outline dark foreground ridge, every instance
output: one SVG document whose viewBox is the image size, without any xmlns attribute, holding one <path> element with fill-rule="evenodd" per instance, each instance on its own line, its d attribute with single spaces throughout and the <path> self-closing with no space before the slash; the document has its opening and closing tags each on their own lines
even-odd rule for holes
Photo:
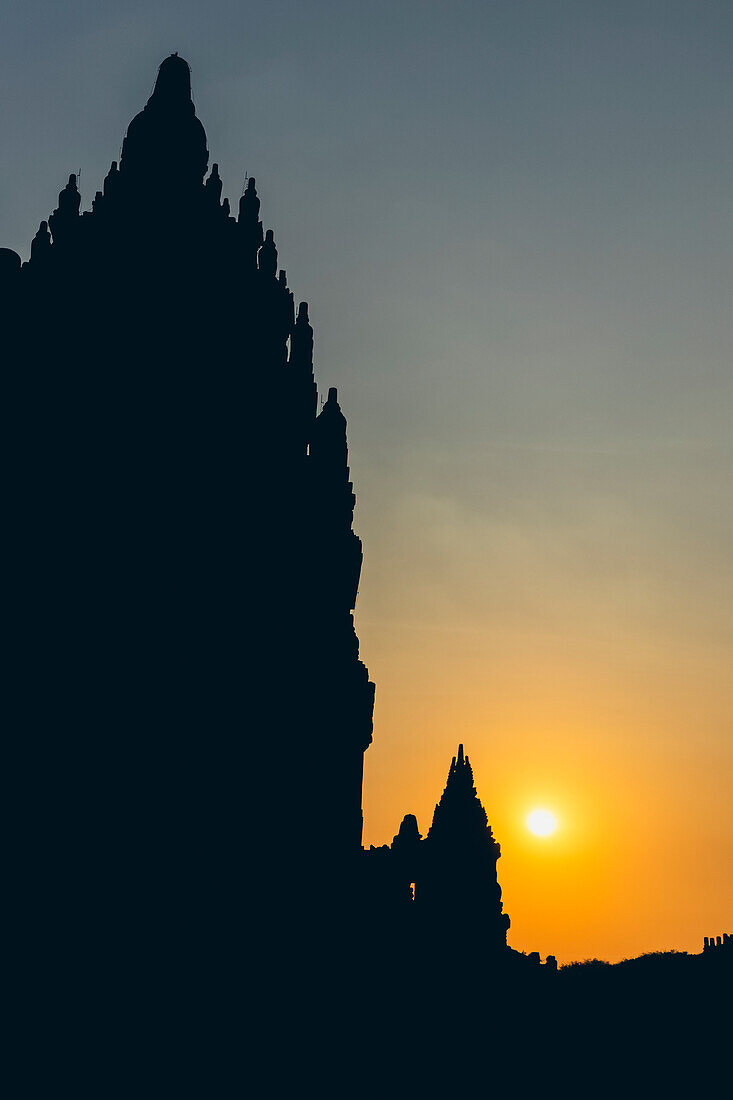
<svg viewBox="0 0 733 1100">
<path fill-rule="evenodd" d="M 161 66 L 152 96 L 129 126 L 120 154 L 86 212 L 73 174 L 33 239 L 28 262 L 0 249 L 0 299 L 3 309 L 3 410 L 9 459 L 5 508 L 8 749 L 5 772 L 11 828 L 11 889 L 26 997 L 45 1006 L 52 1035 L 64 1021 L 112 1066 L 138 1066 L 141 1048 L 159 1053 L 187 1027 L 200 1039 L 210 1027 L 222 1048 L 201 1096 L 231 1095 L 214 1082 L 220 1068 L 243 1087 L 261 1073 L 260 1095 L 286 1095 L 284 1051 L 304 1093 L 356 1095 L 364 1083 L 389 1095 L 445 1078 L 444 1091 L 461 1096 L 460 1082 L 492 1084 L 547 1079 L 562 1065 L 627 1066 L 619 1051 L 619 1027 L 644 1039 L 682 1029 L 695 1050 L 698 1025 L 709 1035 L 730 971 L 729 942 L 695 956 L 662 956 L 614 967 L 565 968 L 510 949 L 496 866 L 500 855 L 461 745 L 425 839 L 408 813 L 390 847 L 362 850 L 363 755 L 371 741 L 374 687 L 360 658 L 353 618 L 362 561 L 343 415 L 334 388 L 319 408 L 308 305 L 294 303 L 271 230 L 263 231 L 255 179 L 248 180 L 234 216 L 192 102 L 189 65 L 173 54 Z M 181 1046 L 168 1060 L 170 1075 L 190 1057 Z M 176 1095 L 170 1081 L 150 1094 Z M 94 1095 L 108 1095 L 102 1074 Z"/>
</svg>

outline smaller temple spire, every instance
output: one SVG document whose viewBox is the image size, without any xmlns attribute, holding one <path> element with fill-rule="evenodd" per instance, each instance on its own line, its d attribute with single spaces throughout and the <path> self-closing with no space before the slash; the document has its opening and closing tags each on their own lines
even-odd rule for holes
<svg viewBox="0 0 733 1100">
<path fill-rule="evenodd" d="M 51 237 L 49 231 L 47 221 L 41 221 L 39 228 L 32 241 L 31 246 L 31 262 L 34 264 L 43 263 L 49 257 L 51 250 Z"/>
<path fill-rule="evenodd" d="M 481 930 L 487 945 L 505 950 L 509 918 L 503 911 L 500 888 L 497 881 L 496 866 L 501 848 L 494 838 L 486 813 L 475 788 L 473 774 L 464 746 L 460 743 L 457 756 L 452 759 L 444 791 L 435 809 L 432 823 L 426 838 L 426 878 L 421 894 L 422 900 L 441 921 L 453 921 L 462 925 L 473 923 Z"/>
<path fill-rule="evenodd" d="M 260 200 L 257 194 L 254 177 L 249 177 L 245 191 L 239 201 L 238 220 L 237 224 L 243 251 L 247 259 L 248 264 L 256 265 L 257 252 L 263 241 L 263 234 L 262 225 L 259 220 Z"/>
<path fill-rule="evenodd" d="M 239 222 L 255 224 L 258 220 L 260 207 L 260 200 L 257 194 L 254 177 L 249 177 L 246 189 L 241 197 L 239 201 Z"/>
<path fill-rule="evenodd" d="M 433 820 L 428 836 L 432 839 L 439 839 L 457 834 L 464 834 L 475 838 L 483 834 L 492 845 L 493 840 L 485 811 L 478 797 L 474 784 L 473 772 L 467 756 L 464 756 L 464 744 L 459 744 L 457 757 L 452 758 L 445 789 L 435 809 Z"/>
<path fill-rule="evenodd" d="M 311 447 L 311 452 L 314 458 L 325 461 L 335 471 L 340 468 L 340 472 L 348 474 L 347 461 L 346 420 L 338 403 L 336 386 L 328 389 L 328 398 L 316 420 Z"/>
<path fill-rule="evenodd" d="M 77 185 L 77 178 L 75 173 L 70 173 L 67 184 L 58 195 L 58 207 L 47 220 L 55 243 L 64 243 L 72 232 L 79 214 L 81 198 Z"/>
<path fill-rule="evenodd" d="M 218 163 L 213 163 L 209 177 L 205 180 L 205 192 L 207 199 L 212 206 L 219 206 L 221 198 L 223 184 L 219 174 Z"/>
<path fill-rule="evenodd" d="M 81 202 L 81 196 L 78 189 L 77 182 L 77 177 L 75 173 L 70 173 L 67 184 L 59 194 L 58 201 L 58 209 L 59 213 L 70 216 L 78 215 Z"/>
<path fill-rule="evenodd" d="M 417 846 L 422 838 L 418 827 L 418 823 L 415 815 L 408 813 L 404 817 L 400 825 L 398 832 L 394 837 L 391 846 L 394 851 L 403 848 Z"/>
<path fill-rule="evenodd" d="M 290 336 L 291 341 L 289 362 L 292 367 L 312 375 L 313 365 L 313 329 L 309 322 L 307 302 L 301 302 L 298 307 L 297 317 Z"/>
<path fill-rule="evenodd" d="M 119 173 L 117 161 L 112 161 L 110 169 L 104 180 L 103 187 L 103 192 L 105 199 L 109 200 L 115 196 L 119 182 Z"/>
<path fill-rule="evenodd" d="M 324 502 L 328 500 L 327 523 L 345 532 L 351 529 L 355 499 L 352 485 L 349 480 L 348 451 L 346 431 L 347 424 L 338 402 L 336 387 L 330 387 L 328 397 L 312 428 L 309 450 L 315 474 L 320 484 Z"/>
<path fill-rule="evenodd" d="M 277 270 L 277 249 L 275 245 L 273 231 L 269 228 L 266 233 L 264 241 L 258 252 L 258 269 L 265 275 L 275 278 Z"/>
</svg>

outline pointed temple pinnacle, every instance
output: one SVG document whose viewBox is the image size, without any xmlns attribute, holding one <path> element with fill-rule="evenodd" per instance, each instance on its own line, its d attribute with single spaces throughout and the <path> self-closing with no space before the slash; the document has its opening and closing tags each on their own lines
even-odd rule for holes
<svg viewBox="0 0 733 1100">
<path fill-rule="evenodd" d="M 144 109 L 135 116 L 129 125 L 122 147 L 119 168 L 122 177 L 132 181 L 136 203 L 147 210 L 158 198 L 169 203 L 172 197 L 186 205 L 193 193 L 198 193 L 209 162 L 205 130 L 196 115 L 191 95 L 191 75 L 189 66 L 183 58 L 174 54 L 164 59 L 159 68 L 154 89 Z"/>
<path fill-rule="evenodd" d="M 154 88 L 153 95 L 159 99 L 173 100 L 177 99 L 191 101 L 191 89 L 190 68 L 187 62 L 175 52 L 164 59 L 159 68 Z"/>
<path fill-rule="evenodd" d="M 239 200 L 239 220 L 244 224 L 250 224 L 257 227 L 260 207 L 260 200 L 257 194 L 254 177 L 249 177 L 246 188 Z M 256 243 L 261 243 L 261 239 Z"/>
<path fill-rule="evenodd" d="M 464 762 L 464 748 L 463 744 L 459 744 L 457 762 L 460 767 Z"/>
<path fill-rule="evenodd" d="M 265 239 L 258 251 L 258 268 L 262 273 L 275 279 L 277 272 L 277 261 L 278 255 L 275 243 L 273 230 L 268 229 L 265 235 Z"/>
</svg>

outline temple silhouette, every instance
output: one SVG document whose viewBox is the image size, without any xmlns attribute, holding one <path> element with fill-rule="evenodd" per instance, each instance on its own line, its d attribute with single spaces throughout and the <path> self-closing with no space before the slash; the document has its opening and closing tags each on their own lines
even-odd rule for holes
<svg viewBox="0 0 733 1100">
<path fill-rule="evenodd" d="M 402 911 L 404 919 L 411 921 L 413 933 L 450 938 L 459 935 L 470 943 L 480 958 L 500 962 L 507 958 L 507 930 L 511 921 L 503 909 L 496 865 L 501 852 L 475 788 L 472 767 L 460 744 L 457 756 L 452 758 L 445 788 L 435 808 L 432 823 L 424 840 L 420 836 L 416 818 L 411 813 L 405 816 L 390 847 L 370 848 L 365 854 L 366 874 L 364 906 L 376 909 L 377 919 Z"/>
<path fill-rule="evenodd" d="M 18 877 L 26 927 L 49 967 L 88 990 L 122 989 L 155 1005 L 170 1005 L 174 990 L 210 988 L 231 1007 L 242 982 L 301 1007 L 298 1028 L 321 996 L 366 1027 L 376 1004 L 396 1036 L 418 1034 L 397 990 L 436 1005 L 428 1036 L 453 1028 L 475 1039 L 488 1020 L 498 1029 L 525 994 L 563 1004 L 582 1030 L 585 1010 L 553 959 L 510 949 L 497 871 L 500 849 L 477 793 L 469 758 L 460 744 L 425 837 L 408 812 L 390 846 L 362 848 L 363 758 L 371 742 L 375 687 L 360 656 L 353 616 L 364 554 L 353 526 L 355 498 L 348 461 L 346 422 L 334 387 L 319 401 L 308 304 L 294 302 L 271 229 L 263 230 L 255 178 L 248 179 L 233 213 L 192 101 L 189 65 L 174 54 L 162 62 L 149 102 L 129 125 L 120 154 L 85 211 L 73 173 L 32 240 L 29 261 L 0 248 L 0 296 L 4 309 L 3 409 L 10 468 L 5 504 L 9 709 L 14 714 L 8 771 Z M 721 948 L 706 947 L 704 963 L 730 955 L 727 936 Z"/>
<path fill-rule="evenodd" d="M 234 217 L 192 103 L 189 64 L 175 54 L 163 61 L 149 103 L 129 124 L 120 155 L 85 212 L 74 173 L 60 192 L 57 209 L 38 227 L 27 263 L 6 249 L 0 255 L 4 297 L 16 330 L 12 433 L 22 456 L 16 554 L 15 620 L 27 675 L 23 720 L 56 759 L 43 794 L 44 813 L 59 802 L 57 824 L 88 807 L 96 829 L 77 836 L 68 872 L 75 875 L 102 850 L 132 894 L 143 888 L 172 920 L 171 899 L 189 906 L 189 883 L 205 882 L 207 891 L 231 893 L 229 869 L 248 847 L 247 876 L 270 921 L 296 902 L 307 923 L 340 927 L 369 909 L 385 918 L 413 905 L 423 921 L 468 921 L 484 928 L 486 948 L 505 952 L 507 925 L 495 872 L 498 853 L 461 746 L 425 841 L 408 816 L 390 849 L 361 852 L 363 755 L 371 740 L 375 688 L 361 659 L 353 618 L 363 554 L 352 525 L 355 500 L 348 463 L 346 422 L 333 387 L 319 406 L 308 303 L 294 303 L 271 230 L 263 231 L 255 179 L 248 179 Z"/>
<path fill-rule="evenodd" d="M 260 903 L 277 913 L 280 894 L 333 912 L 352 894 L 356 883 L 334 882 L 334 867 L 353 881 L 361 839 L 362 758 L 371 739 L 374 687 L 360 658 L 352 616 L 362 559 L 361 543 L 351 529 L 355 496 L 349 479 L 345 420 L 333 388 L 319 412 L 313 369 L 313 335 L 306 302 L 295 308 L 271 231 L 263 232 L 254 178 L 248 181 L 233 218 L 215 164 L 205 180 L 209 158 L 204 129 L 194 113 L 188 64 L 175 54 L 163 62 L 147 106 L 130 123 L 120 156 L 84 213 L 75 175 L 70 175 L 49 218 L 39 225 L 27 264 L 6 249 L 0 255 L 3 297 L 12 326 L 6 385 L 17 474 L 12 543 L 14 589 L 11 595 L 22 725 L 40 741 L 44 763 L 29 797 L 64 830 L 79 816 L 66 873 L 82 881 L 89 860 L 112 872 L 120 903 L 144 889 L 152 915 L 165 913 L 166 936 L 184 930 L 195 884 L 217 894 L 226 913 L 246 884 L 231 882 L 231 868 L 243 859 Z"/>
</svg>

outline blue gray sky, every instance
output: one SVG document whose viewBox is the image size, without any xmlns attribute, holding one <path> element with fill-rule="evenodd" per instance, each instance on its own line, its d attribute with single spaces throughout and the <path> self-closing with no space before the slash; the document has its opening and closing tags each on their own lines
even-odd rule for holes
<svg viewBox="0 0 733 1100">
<path fill-rule="evenodd" d="M 522 776 L 558 775 L 559 803 L 583 785 L 607 811 L 597 835 L 609 836 L 625 798 L 608 795 L 608 778 L 637 798 L 627 809 L 624 855 L 645 882 L 660 853 L 638 841 L 644 822 L 690 865 L 701 849 L 713 854 L 693 886 L 702 900 L 660 941 L 624 925 L 627 888 L 611 904 L 615 924 L 589 906 L 585 927 L 567 947 L 539 942 L 543 926 L 520 927 L 515 945 L 573 955 L 695 945 L 698 935 L 718 933 L 731 896 L 719 873 L 733 852 L 727 801 L 730 786 L 733 508 L 731 289 L 733 282 L 733 6 L 709 0 L 494 0 L 330 2 L 323 0 L 75 3 L 5 0 L 0 45 L 2 181 L 0 185 L 0 243 L 28 256 L 31 237 L 71 171 L 79 171 L 85 209 L 119 150 L 126 125 L 149 96 L 160 60 L 175 49 L 190 62 L 196 106 L 233 206 L 246 173 L 256 176 L 265 226 L 272 228 L 295 298 L 310 301 L 321 392 L 336 384 L 346 414 L 365 561 L 357 619 L 364 658 L 378 684 L 375 739 L 367 760 L 366 841 L 389 841 L 405 811 L 417 812 L 423 832 L 458 740 L 472 746 L 479 787 L 511 858 L 514 808 L 501 793 L 512 787 L 520 814 Z M 681 886 L 671 862 L 662 895 L 641 895 L 633 926 L 658 929 Z"/>
</svg>

